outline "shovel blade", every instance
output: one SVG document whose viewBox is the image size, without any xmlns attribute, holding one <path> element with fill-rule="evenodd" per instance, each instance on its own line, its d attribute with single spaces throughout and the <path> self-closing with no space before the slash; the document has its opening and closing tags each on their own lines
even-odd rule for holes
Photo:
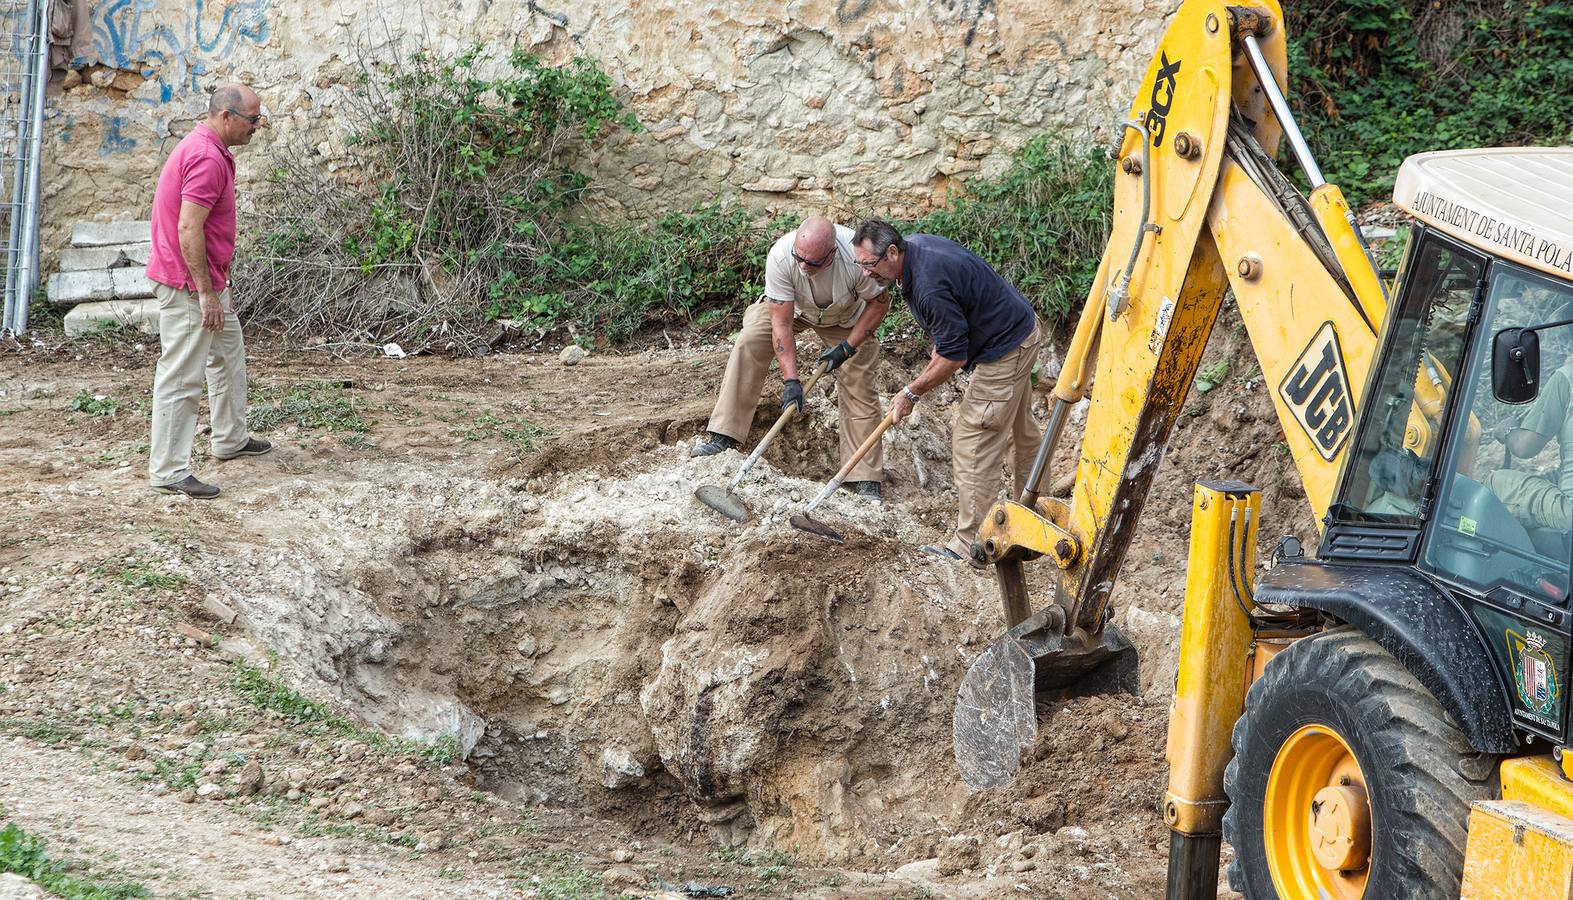
<svg viewBox="0 0 1573 900">
<path fill-rule="evenodd" d="M 751 513 L 747 505 L 734 493 L 728 489 L 712 485 L 705 485 L 698 488 L 695 493 L 697 498 L 707 506 L 727 517 L 741 523 L 746 523 L 751 517 Z"/>
<path fill-rule="evenodd" d="M 1096 636 L 1081 631 L 1068 635 L 1061 633 L 1048 609 L 1037 613 L 1001 636 L 974 662 L 961 683 L 953 715 L 953 751 L 964 782 L 978 790 L 1003 786 L 1015 778 L 1023 751 L 1031 748 L 1037 737 L 1036 700 L 1139 691 L 1138 666 L 1135 650 L 1114 625 L 1109 624 Z"/>
<path fill-rule="evenodd" d="M 844 539 L 836 530 L 825 524 L 814 519 L 805 513 L 796 513 L 789 518 L 792 526 L 805 532 L 813 534 L 838 543 L 843 543 Z"/>
</svg>

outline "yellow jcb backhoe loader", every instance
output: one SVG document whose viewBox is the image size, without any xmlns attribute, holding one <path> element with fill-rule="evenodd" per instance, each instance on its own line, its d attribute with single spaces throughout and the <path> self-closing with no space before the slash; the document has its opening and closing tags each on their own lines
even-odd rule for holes
<svg viewBox="0 0 1573 900">
<path fill-rule="evenodd" d="M 1573 362 L 1541 370 L 1540 340 L 1573 338 L 1573 150 L 1520 148 L 1419 154 L 1401 165 L 1394 200 L 1417 220 L 1390 298 L 1341 192 L 1322 177 L 1286 106 L 1284 14 L 1276 0 L 1249 7 L 1186 0 L 1173 17 L 1120 134 L 1112 236 L 1054 393 L 1050 421 L 1024 496 L 993 508 L 973 553 L 995 567 L 1009 630 L 976 661 L 959 690 L 953 734 L 962 775 L 977 788 L 1007 783 L 1036 732 L 1035 698 L 1047 692 L 1134 684 L 1135 654 L 1109 621 L 1109 595 L 1226 290 L 1233 292 L 1322 534 L 1312 557 L 1290 538 L 1278 544 L 1276 565 L 1254 578 L 1260 493 L 1236 481 L 1195 486 L 1180 658 L 1166 750 L 1171 774 L 1162 812 L 1171 831 L 1168 896 L 1215 897 L 1221 838 L 1234 845 L 1230 883 L 1251 898 L 1573 897 L 1573 756 L 1567 756 L 1572 488 L 1512 466 L 1508 455 L 1529 410 L 1539 432 L 1573 444 Z M 1093 387 L 1073 491 L 1066 501 L 1040 495 L 1069 410 Z M 1022 564 L 1037 559 L 1055 586 L 1053 601 L 1033 610 Z M 1303 197 L 1272 162 L 1284 138 L 1313 190 Z M 1573 446 L 1560 446 L 1565 469 L 1573 480 Z"/>
</svg>

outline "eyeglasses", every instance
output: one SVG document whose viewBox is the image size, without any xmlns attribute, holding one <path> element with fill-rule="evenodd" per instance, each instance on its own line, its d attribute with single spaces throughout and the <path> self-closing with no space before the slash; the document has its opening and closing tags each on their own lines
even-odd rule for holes
<svg viewBox="0 0 1573 900">
<path fill-rule="evenodd" d="M 827 265 L 835 255 L 836 251 L 834 247 L 828 252 L 817 260 L 808 259 L 798 254 L 794 246 L 790 251 L 792 257 L 795 261 L 811 268 L 818 268 Z"/>
<path fill-rule="evenodd" d="M 866 260 L 862 259 L 855 259 L 856 264 L 861 268 L 865 270 L 870 270 L 876 267 L 884 258 L 889 249 L 888 245 L 883 252 L 882 250 L 879 255 L 871 259 Z"/>
<path fill-rule="evenodd" d="M 226 111 L 236 116 L 245 120 L 253 126 L 257 126 L 260 121 L 264 118 L 264 114 L 260 112 L 256 114 L 245 114 L 233 108 L 226 108 Z"/>
</svg>

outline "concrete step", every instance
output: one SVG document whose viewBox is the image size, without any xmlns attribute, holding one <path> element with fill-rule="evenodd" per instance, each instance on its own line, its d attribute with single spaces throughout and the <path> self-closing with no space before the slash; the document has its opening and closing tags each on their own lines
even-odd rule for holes
<svg viewBox="0 0 1573 900">
<path fill-rule="evenodd" d="M 62 251 L 60 257 L 60 269 L 67 272 L 114 268 L 134 265 L 145 266 L 150 252 L 150 243 L 136 243 L 91 247 L 69 248 Z"/>
<path fill-rule="evenodd" d="M 71 241 L 73 247 L 91 247 L 135 243 L 151 242 L 151 221 L 137 221 L 135 222 L 79 222 L 73 227 Z"/>
<path fill-rule="evenodd" d="M 64 331 L 68 337 L 79 337 L 107 327 L 136 327 L 149 334 L 158 334 L 159 306 L 155 299 L 134 300 L 116 300 L 80 303 L 71 309 L 64 318 Z"/>
<path fill-rule="evenodd" d="M 154 283 L 147 278 L 145 269 L 141 267 L 127 267 L 110 270 L 114 288 L 115 298 L 120 299 L 136 299 L 154 297 Z"/>
<path fill-rule="evenodd" d="M 46 293 L 49 301 L 59 306 L 71 306 L 79 303 L 117 299 L 138 299 L 154 297 L 154 285 L 146 276 L 145 269 L 133 266 L 106 270 L 63 272 L 52 275 L 47 282 Z"/>
<path fill-rule="evenodd" d="M 85 302 L 107 300 L 114 298 L 114 282 L 109 270 L 62 272 L 50 276 L 46 288 L 47 298 L 54 304 L 67 306 Z"/>
</svg>

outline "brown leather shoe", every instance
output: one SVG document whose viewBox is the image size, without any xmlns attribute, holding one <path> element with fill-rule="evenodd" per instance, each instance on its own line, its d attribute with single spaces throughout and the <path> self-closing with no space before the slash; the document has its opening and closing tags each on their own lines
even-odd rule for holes
<svg viewBox="0 0 1573 900">
<path fill-rule="evenodd" d="M 173 494 L 183 494 L 194 499 L 214 499 L 221 493 L 218 486 L 202 482 L 192 475 L 188 475 L 184 480 L 170 484 L 158 486 L 155 489 L 161 492 Z"/>
<path fill-rule="evenodd" d="M 248 436 L 248 442 L 239 450 L 230 456 L 220 456 L 214 455 L 214 458 L 225 461 L 247 456 L 259 456 L 269 452 L 274 448 L 270 441 Z"/>
</svg>

